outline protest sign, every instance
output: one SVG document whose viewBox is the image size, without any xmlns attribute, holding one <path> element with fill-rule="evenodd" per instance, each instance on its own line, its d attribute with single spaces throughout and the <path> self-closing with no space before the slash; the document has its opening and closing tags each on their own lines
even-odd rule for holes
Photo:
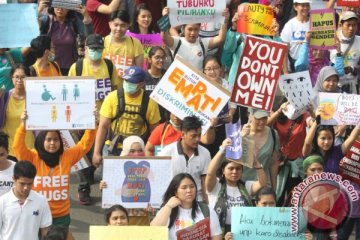
<svg viewBox="0 0 360 240">
<path fill-rule="evenodd" d="M 241 158 L 242 154 L 242 147 L 241 134 L 240 136 L 241 130 L 241 122 L 240 117 L 237 123 L 229 123 L 225 124 L 226 136 L 226 137 L 231 139 L 232 145 L 233 146 L 226 147 L 226 158 L 227 158 L 235 160 L 239 160 Z"/>
<path fill-rule="evenodd" d="M 95 106 L 95 80 L 90 78 L 76 77 L 69 78 L 61 77 L 39 77 L 35 78 L 25 78 L 26 90 L 26 107 L 28 115 L 28 118 L 26 122 L 26 130 L 73 129 L 95 129 L 95 118 L 94 114 Z"/>
<path fill-rule="evenodd" d="M 79 10 L 81 5 L 82 5 L 82 1 L 80 0 L 51 0 L 51 7 L 57 8 L 61 8 L 71 10 Z"/>
<path fill-rule="evenodd" d="M 109 78 L 105 78 L 103 79 L 96 79 L 95 83 L 96 95 L 96 101 L 100 101 L 104 100 L 104 99 L 111 91 L 111 79 Z"/>
<path fill-rule="evenodd" d="M 337 6 L 343 6 L 356 7 L 360 7 L 360 1 L 358 0 L 337 0 Z"/>
<path fill-rule="evenodd" d="M 125 34 L 128 36 L 138 39 L 141 43 L 143 47 L 144 51 L 144 58 L 143 69 L 146 70 L 147 70 L 148 66 L 148 54 L 152 47 L 157 46 L 164 46 L 164 43 L 159 33 L 153 34 L 137 34 L 129 31 Z"/>
<path fill-rule="evenodd" d="M 0 48 L 10 48 L 25 47 L 29 47 L 31 40 L 39 35 L 39 27 L 37 17 L 37 4 L 0 4 Z"/>
<path fill-rule="evenodd" d="M 285 111 L 283 111 L 286 116 L 291 119 L 295 119 L 307 111 L 308 106 L 310 102 L 313 97 L 313 92 L 311 80 L 310 76 L 309 71 L 302 71 L 304 72 L 299 72 L 280 76 L 279 82 L 279 86 L 284 95 L 289 103 Z"/>
<path fill-rule="evenodd" d="M 274 17 L 274 12 L 272 6 L 267 6 L 260 4 L 242 4 L 238 6 L 238 12 L 239 18 L 237 22 L 237 32 L 248 34 L 264 35 L 268 35 L 272 36 L 276 33 L 272 28 Z"/>
<path fill-rule="evenodd" d="M 223 23 L 225 18 L 221 15 L 226 7 L 226 1 L 206 0 L 178 0 L 176 1 L 170 1 L 168 2 L 170 22 L 171 26 L 177 26 L 185 24 L 193 24 L 207 22 L 219 22 Z"/>
<path fill-rule="evenodd" d="M 120 204 L 128 208 L 146 208 L 149 202 L 153 208 L 159 208 L 162 203 L 162 196 L 172 178 L 171 165 L 170 157 L 105 157 L 103 168 L 103 180 L 107 183 L 108 187 L 102 191 L 102 207 L 107 208 L 115 204 Z"/>
<path fill-rule="evenodd" d="M 154 239 L 159 240 L 168 240 L 168 228 L 165 226 L 90 226 L 89 240 L 97 240 L 101 239 L 108 240 L 154 240 Z"/>
<path fill-rule="evenodd" d="M 354 143 L 346 155 L 342 160 L 342 164 L 340 164 L 340 175 L 344 178 L 342 179 L 347 179 L 352 181 L 359 185 L 360 183 L 360 141 L 355 141 Z"/>
<path fill-rule="evenodd" d="M 199 117 L 203 124 L 202 130 L 204 134 L 210 126 L 210 119 L 218 116 L 219 113 L 228 102 L 231 94 L 219 84 L 213 81 L 207 79 L 205 75 L 178 56 L 177 56 L 151 94 L 150 97 L 166 109 L 181 119 L 193 115 Z"/>
<path fill-rule="evenodd" d="M 161 32 L 164 32 L 171 28 L 169 16 L 167 15 L 166 15 L 162 17 L 157 21 L 157 23 Z"/>
<path fill-rule="evenodd" d="M 319 106 L 323 109 L 321 113 L 321 125 L 356 125 L 360 124 L 360 95 L 352 94 L 329 93 L 319 92 Z"/>
<path fill-rule="evenodd" d="M 70 132 L 70 131 L 65 130 L 61 130 L 60 133 L 63 144 L 65 150 L 70 148 L 76 145 L 74 138 L 74 137 Z M 89 162 L 86 156 L 87 155 L 85 155 L 71 168 L 71 172 L 75 172 L 81 170 L 90 166 Z"/>
<path fill-rule="evenodd" d="M 310 28 L 312 33 L 310 43 L 310 47 L 319 49 L 324 50 L 336 48 L 335 36 L 336 30 L 335 14 L 333 9 L 320 9 L 316 10 L 312 10 L 310 16 Z"/>
<path fill-rule="evenodd" d="M 235 80 L 232 94 L 231 101 L 244 106 L 260 109 L 267 111 L 271 111 L 277 88 L 278 81 L 281 71 L 284 57 L 287 52 L 287 45 L 285 44 L 259 38 L 248 35 L 245 40 L 245 44 L 242 55 L 240 60 L 236 79 Z"/>
<path fill-rule="evenodd" d="M 177 240 L 196 240 L 200 239 L 205 240 L 211 240 L 210 229 L 210 218 L 206 218 L 189 227 L 184 229 L 179 230 L 176 232 Z"/>
<path fill-rule="evenodd" d="M 297 224 L 299 224 L 298 229 L 298 233 L 293 233 L 291 232 L 293 222 L 291 218 L 291 207 L 283 207 L 279 208 L 275 207 L 233 207 L 231 210 L 231 230 L 234 240 L 252 240 L 257 239 L 276 240 L 280 239 L 297 240 L 306 239 L 302 233 L 306 227 L 306 222 L 303 216 L 299 216 Z"/>
</svg>

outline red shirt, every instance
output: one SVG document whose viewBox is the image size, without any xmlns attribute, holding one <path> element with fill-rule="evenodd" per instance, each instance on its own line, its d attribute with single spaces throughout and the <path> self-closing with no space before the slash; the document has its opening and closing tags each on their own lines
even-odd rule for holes
<svg viewBox="0 0 360 240">
<path fill-rule="evenodd" d="M 86 7 L 87 10 L 92 20 L 92 21 L 94 32 L 104 37 L 110 34 L 109 19 L 109 15 L 97 12 L 98 7 L 103 4 L 107 5 L 110 4 L 111 0 L 87 0 Z"/>
<path fill-rule="evenodd" d="M 171 124 L 167 123 L 163 123 L 159 125 L 152 131 L 152 132 L 148 140 L 153 146 L 162 145 L 164 146 L 172 143 L 178 141 L 181 137 L 181 131 L 177 131 Z M 164 130 L 164 128 L 166 124 L 166 128 Z"/>
</svg>

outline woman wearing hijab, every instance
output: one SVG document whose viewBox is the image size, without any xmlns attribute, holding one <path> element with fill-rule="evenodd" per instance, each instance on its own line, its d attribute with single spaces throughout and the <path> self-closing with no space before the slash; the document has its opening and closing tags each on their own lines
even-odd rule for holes
<svg viewBox="0 0 360 240">
<path fill-rule="evenodd" d="M 29 149 L 25 143 L 25 123 L 28 115 L 25 110 L 21 116 L 22 122 L 16 131 L 13 148 L 18 160 L 27 160 L 34 164 L 37 170 L 37 174 L 32 188 L 46 197 L 49 203 L 53 219 L 53 225 L 61 225 L 67 227 L 70 225 L 70 193 L 69 189 L 70 185 L 70 177 L 71 167 L 79 161 L 90 149 L 94 142 L 96 133 L 96 129 L 92 130 L 87 130 L 79 142 L 74 146 L 68 149 L 64 149 L 60 131 L 40 131 L 35 141 L 35 149 Z"/>
</svg>

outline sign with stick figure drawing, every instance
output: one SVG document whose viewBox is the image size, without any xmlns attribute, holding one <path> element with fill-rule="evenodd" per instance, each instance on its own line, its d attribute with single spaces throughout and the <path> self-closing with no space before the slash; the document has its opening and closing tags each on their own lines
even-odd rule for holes
<svg viewBox="0 0 360 240">
<path fill-rule="evenodd" d="M 115 204 L 120 204 L 128 208 L 146 208 L 150 202 L 152 208 L 159 208 L 162 203 L 162 196 L 172 178 L 171 167 L 171 162 L 170 157 L 135 157 L 105 157 L 103 169 L 103 179 L 107 184 L 107 188 L 103 189 L 102 194 L 102 207 L 107 208 Z"/>
<path fill-rule="evenodd" d="M 66 77 L 57 77 L 53 78 L 45 77 L 38 77 L 34 78 L 26 78 L 26 107 L 28 115 L 28 119 L 26 123 L 26 130 L 33 130 L 62 129 L 64 130 L 81 129 L 95 129 L 95 118 L 94 114 L 95 106 L 95 79 L 78 77 L 74 77 L 70 78 Z"/>
</svg>

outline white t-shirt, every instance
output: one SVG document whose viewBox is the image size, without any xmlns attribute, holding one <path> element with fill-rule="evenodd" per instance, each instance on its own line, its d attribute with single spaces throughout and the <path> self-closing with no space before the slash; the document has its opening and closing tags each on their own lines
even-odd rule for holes
<svg viewBox="0 0 360 240">
<path fill-rule="evenodd" d="M 208 50 L 209 42 L 212 38 L 202 38 L 201 41 L 203 42 L 204 48 L 204 53 L 203 51 L 200 44 L 199 37 L 194 44 L 187 41 L 184 37 L 173 37 L 174 41 L 174 43 L 172 47 L 170 47 L 172 54 L 174 54 L 174 52 L 178 45 L 180 38 L 181 40 L 181 45 L 178 50 L 176 55 L 178 55 L 185 59 L 188 62 L 193 66 L 202 71 L 204 58 Z"/>
<path fill-rule="evenodd" d="M 281 33 L 281 38 L 283 42 L 286 42 L 290 44 L 290 55 L 293 59 L 297 59 L 299 55 L 299 51 L 302 44 L 305 40 L 305 36 L 306 32 L 310 30 L 310 22 L 301 23 L 296 17 L 294 17 L 286 23 Z"/>
<path fill-rule="evenodd" d="M 204 219 L 204 215 L 202 213 L 200 207 L 196 213 L 196 216 L 194 220 L 191 217 L 191 209 L 186 209 L 179 207 L 179 212 L 178 216 L 175 220 L 174 224 L 169 230 L 169 240 L 176 240 L 176 233 L 177 231 L 191 226 Z M 222 233 L 221 227 L 219 222 L 218 217 L 214 210 L 211 208 L 209 208 L 210 220 L 210 225 L 211 237 L 219 235 L 223 234 Z"/>
<path fill-rule="evenodd" d="M 246 201 L 244 197 L 241 193 L 237 186 L 233 187 L 228 185 L 226 190 L 227 194 L 227 210 L 226 221 L 225 223 L 230 225 L 231 223 L 231 208 L 233 207 L 246 206 Z M 210 192 L 206 192 L 208 193 L 209 207 L 213 209 L 214 209 L 221 187 L 221 185 L 219 181 L 217 181 L 212 191 Z M 246 181 L 245 186 L 245 187 L 249 194 L 251 193 L 251 187 L 254 182 L 255 181 Z"/>
<path fill-rule="evenodd" d="M 15 164 L 15 162 L 8 160 L 11 164 L 8 168 L 4 170 L 0 170 L 0 196 L 1 196 L 8 192 L 12 187 L 14 182 L 13 179 L 13 171 Z"/>
</svg>

